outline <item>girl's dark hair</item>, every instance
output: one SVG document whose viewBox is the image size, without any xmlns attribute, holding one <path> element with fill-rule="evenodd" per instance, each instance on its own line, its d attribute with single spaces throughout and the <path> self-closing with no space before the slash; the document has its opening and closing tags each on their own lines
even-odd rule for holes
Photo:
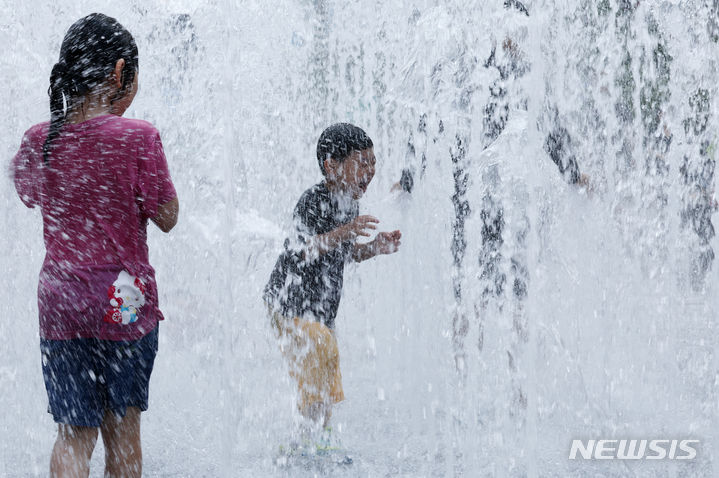
<svg viewBox="0 0 719 478">
<path fill-rule="evenodd" d="M 330 157 L 341 162 L 345 159 L 354 151 L 367 149 L 373 147 L 373 143 L 371 139 L 364 130 L 354 125 L 347 123 L 337 123 L 326 128 L 321 135 L 318 141 L 317 148 L 317 157 L 319 165 L 323 175 L 327 175 L 323 164 L 326 158 Z"/>
<path fill-rule="evenodd" d="M 79 20 L 70 27 L 63 40 L 58 61 L 54 66 L 51 73 L 49 91 L 51 120 L 48 134 L 43 147 L 43 157 L 46 164 L 51 153 L 51 142 L 58 136 L 65 121 L 68 110 L 76 100 L 82 97 L 89 91 L 107 79 L 119 59 L 126 60 L 122 75 L 122 87 L 118 94 L 112 101 L 119 99 L 133 82 L 138 68 L 138 50 L 132 35 L 115 19 L 99 13 L 93 13 Z"/>
</svg>

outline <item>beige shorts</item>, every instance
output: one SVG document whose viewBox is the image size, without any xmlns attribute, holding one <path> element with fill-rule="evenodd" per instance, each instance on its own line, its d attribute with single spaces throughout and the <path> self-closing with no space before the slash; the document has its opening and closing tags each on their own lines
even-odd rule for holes
<svg viewBox="0 0 719 478">
<path fill-rule="evenodd" d="M 333 332 L 322 323 L 303 319 L 297 317 L 290 319 L 270 310 L 272 325 L 277 335 L 282 353 L 289 365 L 290 375 L 297 382 L 299 394 L 298 408 L 304 413 L 311 405 L 319 403 L 328 404 L 334 404 L 344 400 L 337 342 Z"/>
</svg>

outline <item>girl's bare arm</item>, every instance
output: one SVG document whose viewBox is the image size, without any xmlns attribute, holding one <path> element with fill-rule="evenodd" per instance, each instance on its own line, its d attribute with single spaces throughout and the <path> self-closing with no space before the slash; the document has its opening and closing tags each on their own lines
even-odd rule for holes
<svg viewBox="0 0 719 478">
<path fill-rule="evenodd" d="M 177 223 L 179 211 L 179 203 L 178 198 L 174 198 L 166 203 L 159 206 L 157 215 L 151 219 L 164 233 L 169 232 Z"/>
</svg>

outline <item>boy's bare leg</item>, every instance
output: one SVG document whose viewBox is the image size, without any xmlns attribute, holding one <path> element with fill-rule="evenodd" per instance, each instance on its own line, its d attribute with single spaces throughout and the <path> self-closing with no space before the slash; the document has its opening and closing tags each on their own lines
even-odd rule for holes
<svg viewBox="0 0 719 478">
<path fill-rule="evenodd" d="M 125 416 L 120 418 L 110 411 L 106 412 L 101 429 L 102 436 L 105 449 L 105 478 L 129 478 L 142 477 L 142 456 L 140 430 L 140 421 L 141 411 L 136 407 L 128 407 Z"/>
<path fill-rule="evenodd" d="M 331 404 L 320 402 L 315 402 L 306 408 L 302 413 L 305 418 L 316 424 L 322 423 L 322 427 L 328 427 L 332 413 L 332 408 Z"/>
<path fill-rule="evenodd" d="M 50 466 L 50 474 L 51 478 L 86 478 L 89 474 L 89 464 L 96 442 L 98 433 L 98 429 L 93 427 L 78 427 L 70 425 L 58 424 L 58 434 L 52 452 Z"/>
<path fill-rule="evenodd" d="M 329 403 L 324 406 L 323 421 L 323 427 L 326 428 L 329 426 L 330 421 L 332 414 L 332 407 Z"/>
</svg>

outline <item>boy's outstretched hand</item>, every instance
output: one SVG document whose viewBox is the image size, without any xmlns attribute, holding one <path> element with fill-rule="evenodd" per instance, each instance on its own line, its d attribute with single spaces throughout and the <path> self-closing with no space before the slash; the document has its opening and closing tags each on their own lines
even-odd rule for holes
<svg viewBox="0 0 719 478">
<path fill-rule="evenodd" d="M 401 232 L 398 230 L 390 232 L 379 232 L 371 243 L 373 243 L 376 254 L 390 254 L 396 252 L 400 246 Z"/>
<path fill-rule="evenodd" d="M 396 252 L 400 246 L 401 232 L 398 230 L 390 232 L 379 232 L 374 239 L 368 243 L 360 244 L 355 243 L 352 255 L 353 259 L 357 262 L 361 262 L 381 254 L 390 254 Z"/>
<path fill-rule="evenodd" d="M 357 217 L 346 225 L 338 229 L 343 229 L 343 235 L 342 240 L 353 240 L 359 236 L 367 237 L 371 237 L 371 230 L 376 229 L 376 224 L 380 222 L 378 219 L 370 215 L 362 215 Z"/>
<path fill-rule="evenodd" d="M 310 250 L 310 254 L 323 254 L 338 247 L 343 243 L 347 241 L 354 241 L 359 237 L 370 237 L 372 230 L 376 229 L 376 225 L 380 220 L 370 215 L 361 215 L 348 223 L 338 227 L 327 233 L 315 237 Z"/>
</svg>

